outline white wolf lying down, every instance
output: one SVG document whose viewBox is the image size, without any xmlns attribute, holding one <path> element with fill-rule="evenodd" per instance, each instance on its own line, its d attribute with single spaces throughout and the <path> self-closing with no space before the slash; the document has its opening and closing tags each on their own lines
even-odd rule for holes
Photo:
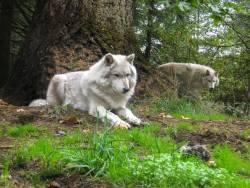
<svg viewBox="0 0 250 188">
<path fill-rule="evenodd" d="M 219 85 L 219 79 L 218 74 L 215 70 L 210 67 L 203 65 L 187 63 L 168 63 L 161 65 L 158 67 L 160 70 L 165 72 L 172 83 L 178 86 L 178 93 L 181 94 L 185 94 L 190 95 L 196 98 L 200 98 L 199 94 L 200 90 L 205 89 L 213 89 L 217 86 Z"/>
<path fill-rule="evenodd" d="M 64 105 L 70 105 L 74 108 L 84 111 L 88 111 L 92 115 L 101 119 L 102 121 L 109 120 L 111 125 L 124 128 L 129 128 L 131 127 L 130 123 L 139 125 L 142 121 L 134 115 L 126 106 L 129 99 L 133 95 L 137 80 L 137 73 L 133 63 L 135 55 L 133 54 L 128 56 L 120 55 L 114 55 L 110 54 L 107 54 L 100 60 L 86 71 L 73 72 L 55 75 L 51 80 L 48 88 L 46 100 L 38 99 L 31 102 L 29 106 L 51 105 L 51 106 L 63 104 Z M 118 115 L 123 116 L 129 123 L 119 118 Z M 114 112 L 113 114 L 110 110 Z"/>
</svg>

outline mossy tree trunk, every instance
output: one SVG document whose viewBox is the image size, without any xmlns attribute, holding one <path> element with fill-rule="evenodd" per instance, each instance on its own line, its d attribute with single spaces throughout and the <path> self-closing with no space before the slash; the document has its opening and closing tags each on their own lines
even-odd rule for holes
<svg viewBox="0 0 250 188">
<path fill-rule="evenodd" d="M 133 1 L 131 0 L 47 0 L 41 0 L 36 2 L 38 2 L 31 26 L 19 58 L 15 64 L 9 81 L 3 91 L 3 95 L 11 102 L 17 104 L 28 104 L 33 98 L 44 98 L 50 78 L 56 73 L 63 73 L 68 71 L 81 70 L 85 69 L 107 52 L 115 53 L 128 54 L 136 51 L 134 34 L 131 27 L 132 19 L 132 9 Z"/>
</svg>

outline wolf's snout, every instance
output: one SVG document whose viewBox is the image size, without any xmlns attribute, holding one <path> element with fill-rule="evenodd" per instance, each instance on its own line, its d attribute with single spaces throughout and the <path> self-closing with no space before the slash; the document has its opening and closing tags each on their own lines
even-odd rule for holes
<svg viewBox="0 0 250 188">
<path fill-rule="evenodd" d="M 123 93 L 127 93 L 130 89 L 128 88 L 123 88 Z"/>
<path fill-rule="evenodd" d="M 123 80 L 122 78 L 123 86 L 123 93 L 127 93 L 130 89 L 129 88 L 129 82 L 128 78 L 124 78 Z"/>
</svg>

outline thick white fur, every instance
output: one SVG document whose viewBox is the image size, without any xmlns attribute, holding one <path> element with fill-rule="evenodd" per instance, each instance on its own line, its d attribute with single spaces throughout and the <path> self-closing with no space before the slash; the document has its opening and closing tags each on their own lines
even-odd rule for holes
<svg viewBox="0 0 250 188">
<path fill-rule="evenodd" d="M 107 120 L 114 126 L 126 128 L 130 128 L 131 127 L 130 123 L 139 125 L 142 121 L 134 115 L 126 106 L 128 101 L 131 97 L 133 95 L 137 80 L 137 73 L 135 67 L 133 66 L 134 54 L 128 56 L 120 55 L 107 54 L 87 71 L 71 72 L 63 74 L 58 74 L 53 77 L 50 82 L 47 93 L 46 103 L 51 106 L 58 105 L 71 105 L 74 109 L 79 109 L 83 111 L 87 111 L 92 115 L 99 118 L 103 121 Z M 39 103 L 35 100 L 29 106 L 34 106 Z M 123 121 L 118 115 L 123 116 L 127 121 Z M 113 110 L 116 114 L 110 111 Z"/>
<path fill-rule="evenodd" d="M 47 101 L 44 99 L 37 99 L 33 101 L 29 104 L 29 107 L 34 107 L 47 105 Z"/>
<path fill-rule="evenodd" d="M 167 76 L 173 83 L 178 85 L 178 91 L 182 93 L 189 94 L 190 94 L 196 98 L 199 98 L 199 94 L 200 90 L 205 89 L 213 89 L 217 86 L 219 85 L 219 79 L 218 74 L 215 70 L 210 67 L 203 65 L 187 63 L 168 63 L 161 65 L 158 67 L 160 70 L 165 72 Z"/>
</svg>

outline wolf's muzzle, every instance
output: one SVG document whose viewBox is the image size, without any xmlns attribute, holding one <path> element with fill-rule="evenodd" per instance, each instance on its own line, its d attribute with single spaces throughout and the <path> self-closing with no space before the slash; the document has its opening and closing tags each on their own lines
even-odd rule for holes
<svg viewBox="0 0 250 188">
<path fill-rule="evenodd" d="M 127 93 L 130 89 L 128 88 L 123 88 L 123 93 Z"/>
</svg>

